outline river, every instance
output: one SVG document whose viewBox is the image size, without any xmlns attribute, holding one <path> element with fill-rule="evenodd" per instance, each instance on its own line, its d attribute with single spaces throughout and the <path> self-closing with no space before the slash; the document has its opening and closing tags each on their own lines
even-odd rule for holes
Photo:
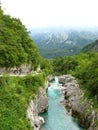
<svg viewBox="0 0 98 130">
<path fill-rule="evenodd" d="M 64 100 L 63 99 L 63 95 L 61 93 L 60 88 L 58 82 L 58 80 L 57 77 L 55 81 L 51 83 L 51 85 L 48 89 L 47 93 L 49 106 L 48 111 L 40 115 L 43 117 L 44 117 L 45 121 L 45 124 L 42 125 L 40 130 L 82 130 L 84 129 L 80 128 L 74 118 L 68 115 L 66 111 L 66 110 L 63 105 L 61 105 L 60 101 Z"/>
</svg>

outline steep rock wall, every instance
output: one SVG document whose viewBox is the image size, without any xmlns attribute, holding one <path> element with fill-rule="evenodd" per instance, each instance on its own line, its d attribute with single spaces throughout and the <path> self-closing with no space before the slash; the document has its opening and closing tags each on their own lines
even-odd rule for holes
<svg viewBox="0 0 98 130">
<path fill-rule="evenodd" d="M 48 86 L 48 81 L 47 83 L 46 81 L 45 86 L 44 88 L 40 87 L 38 95 L 36 96 L 34 100 L 30 100 L 30 101 L 27 111 L 27 117 L 30 121 L 31 125 L 34 129 L 35 130 L 39 130 L 41 125 L 44 123 L 44 119 L 43 118 L 39 116 L 39 114 L 45 111 L 47 111 L 48 107 L 48 99 L 46 95 L 46 90 Z"/>
<path fill-rule="evenodd" d="M 6 67 L 0 68 L 0 75 L 4 74 L 5 73 L 13 76 L 14 75 L 21 75 L 19 76 L 24 75 L 26 75 L 32 73 L 34 73 L 35 72 L 32 66 L 28 64 L 23 64 L 19 67 L 8 68 L 4 68 Z M 39 72 L 40 70 L 40 65 L 39 65 L 36 70 L 36 72 Z"/>
<path fill-rule="evenodd" d="M 87 101 L 84 97 L 84 94 L 82 90 L 80 89 L 78 84 L 74 77 L 70 75 L 64 75 L 62 76 L 57 77 L 59 78 L 59 82 L 63 84 L 63 87 L 61 88 L 62 90 L 62 92 L 64 96 L 64 103 L 66 110 L 67 108 L 68 114 L 69 114 L 76 118 L 80 126 L 81 126 L 86 130 L 97 130 L 98 128 L 98 127 L 95 126 L 95 120 L 97 117 L 98 112 L 97 114 L 96 114 L 92 106 L 92 103 Z"/>
</svg>

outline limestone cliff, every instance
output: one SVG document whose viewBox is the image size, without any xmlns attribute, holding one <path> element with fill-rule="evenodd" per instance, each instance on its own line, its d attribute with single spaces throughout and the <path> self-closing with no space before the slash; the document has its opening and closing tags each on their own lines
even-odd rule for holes
<svg viewBox="0 0 98 130">
<path fill-rule="evenodd" d="M 5 74 L 5 73 L 9 75 L 13 76 L 17 75 L 15 76 L 19 75 L 20 76 L 30 74 L 37 72 L 40 72 L 40 64 L 34 72 L 33 66 L 32 66 L 29 64 L 23 64 L 19 67 L 7 68 L 3 67 L 2 69 L 0 66 L 0 75 Z"/>
<path fill-rule="evenodd" d="M 45 111 L 47 111 L 48 107 L 48 99 L 46 95 L 46 90 L 48 86 L 48 81 L 47 83 L 46 81 L 45 86 L 43 89 L 42 86 L 39 90 L 39 91 L 38 95 L 34 98 L 36 99 L 30 101 L 27 111 L 27 117 L 30 121 L 31 125 L 34 129 L 35 130 L 39 130 L 41 125 L 44 123 L 44 119 L 43 118 L 39 116 L 39 114 Z"/>
<path fill-rule="evenodd" d="M 97 130 L 98 126 L 97 129 L 95 125 L 95 120 L 97 116 L 97 115 L 94 110 L 92 106 L 92 103 L 89 101 L 88 103 L 87 99 L 84 98 L 84 94 L 82 90 L 80 89 L 78 84 L 74 77 L 70 75 L 63 75 L 65 76 L 61 76 L 57 77 L 59 78 L 59 83 L 60 81 L 63 85 L 62 90 L 62 92 L 64 96 L 64 103 L 66 110 L 67 108 L 68 114 L 70 114 L 77 119 L 78 122 L 80 126 L 81 126 L 86 130 Z"/>
</svg>

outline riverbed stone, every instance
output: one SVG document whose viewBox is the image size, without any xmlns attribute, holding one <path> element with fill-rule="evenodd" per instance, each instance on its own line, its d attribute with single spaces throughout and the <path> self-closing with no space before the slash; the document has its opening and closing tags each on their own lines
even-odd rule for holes
<svg viewBox="0 0 98 130">
<path fill-rule="evenodd" d="M 94 125 L 95 113 L 91 106 L 91 102 L 90 104 L 84 97 L 84 94 L 82 90 L 80 89 L 78 84 L 76 80 L 73 76 L 69 75 L 61 75 L 63 76 L 58 76 L 59 82 L 62 83 L 63 83 L 63 87 L 65 87 L 65 90 L 64 88 L 62 89 L 61 90 L 64 96 L 65 106 L 66 110 L 67 108 L 68 113 L 72 115 L 72 116 L 76 118 L 80 126 L 84 128 L 86 130 L 97 130 Z"/>
</svg>

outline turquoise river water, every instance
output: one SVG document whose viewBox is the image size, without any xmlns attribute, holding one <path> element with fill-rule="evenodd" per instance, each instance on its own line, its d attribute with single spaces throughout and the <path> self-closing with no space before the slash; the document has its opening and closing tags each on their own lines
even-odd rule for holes
<svg viewBox="0 0 98 130">
<path fill-rule="evenodd" d="M 45 124 L 42 125 L 40 130 L 82 130 L 84 129 L 80 128 L 74 118 L 70 116 L 67 113 L 66 115 L 66 111 L 63 105 L 61 105 L 60 101 L 64 100 L 63 99 L 63 97 L 60 91 L 58 83 L 58 80 L 57 77 L 55 81 L 51 83 L 51 85 L 48 89 L 47 93 L 49 106 L 48 111 L 40 115 L 43 117 L 44 117 L 45 121 Z"/>
</svg>

